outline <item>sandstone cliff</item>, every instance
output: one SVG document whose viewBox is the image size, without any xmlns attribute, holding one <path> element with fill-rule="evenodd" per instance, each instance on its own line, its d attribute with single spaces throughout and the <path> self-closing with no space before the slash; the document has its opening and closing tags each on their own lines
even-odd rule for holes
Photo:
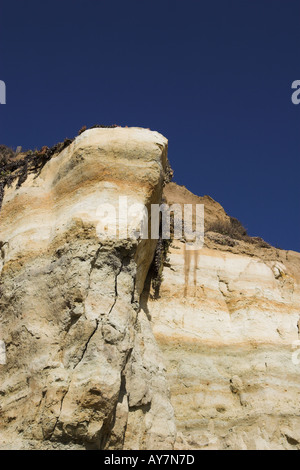
<svg viewBox="0 0 300 470">
<path fill-rule="evenodd" d="M 198 198 L 184 188 L 171 183 L 166 189 L 165 194 L 169 203 L 205 203 L 207 229 L 204 248 L 196 252 L 185 251 L 185 241 L 174 241 L 170 248 L 169 259 L 164 268 L 164 278 L 160 292 L 160 299 L 148 303 L 154 333 L 166 361 L 172 400 L 175 412 L 178 433 L 175 449 L 300 449 L 300 365 L 294 348 L 300 346 L 300 253 L 275 249 L 261 240 L 243 237 L 239 240 L 208 230 L 214 220 L 228 223 L 228 217 L 220 205 L 208 197 Z"/>
<path fill-rule="evenodd" d="M 207 196 L 200 198 L 173 183 L 167 184 L 167 140 L 158 133 L 136 128 L 118 128 L 86 130 L 64 149 L 58 149 L 38 172 L 29 172 L 19 186 L 17 180 L 5 187 L 0 219 L 0 339 L 6 343 L 7 363 L 0 366 L 0 449 L 29 449 L 81 448 L 94 449 L 220 449 L 300 448 L 300 419 L 299 415 L 300 367 L 292 361 L 293 345 L 299 338 L 300 254 L 272 248 L 259 239 L 219 233 L 216 223 L 231 224 L 231 219 L 219 204 Z M 138 209 L 130 219 L 130 234 L 111 238 L 98 229 L 100 204 L 111 204 L 119 212 L 119 195 L 127 196 L 129 204 L 142 204 L 148 207 L 165 199 L 169 203 L 204 203 L 206 227 L 205 247 L 197 252 L 187 252 L 184 238 L 172 241 L 164 267 L 159 298 L 149 289 L 151 266 L 158 240 L 138 239 L 129 235 L 141 229 L 141 213 Z"/>
<path fill-rule="evenodd" d="M 0 448 L 54 448 L 58 446 L 93 448 L 172 448 L 175 437 L 175 424 L 162 357 L 153 336 L 148 318 L 139 308 L 139 297 L 155 251 L 156 240 L 143 240 L 139 242 L 129 237 L 110 239 L 96 232 L 99 205 L 105 203 L 118 206 L 120 194 L 126 195 L 131 203 L 160 203 L 167 156 L 167 140 L 158 133 L 140 129 L 89 129 L 46 164 L 39 175 L 29 174 L 25 182 L 18 189 L 15 183 L 5 191 L 1 213 L 1 262 L 0 337 L 6 344 L 7 364 L 0 367 L 0 395 L 1 405 Z M 139 216 L 131 221 L 133 229 L 139 229 Z"/>
</svg>

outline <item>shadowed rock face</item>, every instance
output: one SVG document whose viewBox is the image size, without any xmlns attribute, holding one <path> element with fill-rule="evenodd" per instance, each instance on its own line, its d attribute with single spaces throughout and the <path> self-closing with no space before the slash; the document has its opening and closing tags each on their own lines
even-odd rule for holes
<svg viewBox="0 0 300 470">
<path fill-rule="evenodd" d="M 231 224 L 231 219 L 220 205 L 208 196 L 200 197 L 173 183 L 163 186 L 168 177 L 167 140 L 157 133 L 140 128 L 86 129 L 66 148 L 46 162 L 38 176 L 31 173 L 19 188 L 17 181 L 5 190 L 0 220 L 0 340 L 6 342 L 7 364 L 0 366 L 0 449 L 173 449 L 281 449 L 300 449 L 299 399 L 300 395 L 300 365 L 292 361 L 293 347 L 300 338 L 300 254 L 272 248 L 259 239 L 235 239 L 208 228 Z M 196 252 L 186 251 L 184 239 L 172 241 L 165 264 L 159 299 L 149 297 L 149 271 L 157 244 L 156 240 L 137 240 L 130 235 L 111 240 L 99 226 L 101 204 L 111 204 L 119 212 L 119 196 L 127 196 L 129 204 L 149 205 L 163 200 L 170 204 L 204 204 L 206 233 L 204 248 Z M 140 230 L 141 214 L 138 210 L 130 219 L 130 233 Z"/>
<path fill-rule="evenodd" d="M 159 134 L 144 129 L 91 129 L 80 135 L 70 146 L 47 162 L 38 178 L 31 174 L 21 187 L 6 188 L 1 214 L 1 262 L 0 337 L 6 344 L 7 364 L 0 366 L 0 398 L 1 402 L 0 447 L 5 448 L 112 448 L 142 449 L 147 448 L 172 448 L 175 437 L 174 413 L 170 403 L 163 362 L 146 315 L 139 307 L 139 299 L 154 253 L 156 241 L 146 240 L 139 242 L 129 237 L 112 240 L 97 232 L 99 204 L 111 204 L 118 209 L 119 195 L 126 195 L 130 203 L 160 203 L 167 155 L 167 140 Z M 133 229 L 138 229 L 139 217 L 131 221 Z"/>
</svg>

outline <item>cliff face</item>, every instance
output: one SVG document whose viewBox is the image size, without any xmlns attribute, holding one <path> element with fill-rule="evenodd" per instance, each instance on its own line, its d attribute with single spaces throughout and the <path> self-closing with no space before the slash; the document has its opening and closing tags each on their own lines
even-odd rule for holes
<svg viewBox="0 0 300 470">
<path fill-rule="evenodd" d="M 164 269 L 164 278 L 158 300 L 150 302 L 149 307 L 155 336 L 167 362 L 167 369 L 178 432 L 176 449 L 300 449 L 300 421 L 299 412 L 300 390 L 300 368 L 293 356 L 294 348 L 299 340 L 300 318 L 300 253 L 278 250 L 255 240 L 251 243 L 240 240 L 234 240 L 213 232 L 206 232 L 204 249 L 194 252 L 185 251 L 185 242 L 174 241 L 170 249 L 168 262 Z M 219 205 L 209 198 L 197 198 L 186 190 L 171 183 L 165 192 L 168 202 L 203 203 L 207 209 L 207 226 L 212 218 L 226 221 L 226 215 Z"/>
<path fill-rule="evenodd" d="M 123 219 L 119 196 L 127 196 L 127 204 L 160 204 L 167 170 L 167 140 L 158 133 L 136 128 L 88 129 L 65 149 L 51 158 L 38 175 L 31 173 L 19 188 L 16 183 L 5 190 L 0 217 L 0 338 L 6 345 L 7 361 L 0 368 L 0 448 L 172 449 L 227 448 L 300 448 L 300 420 L 299 416 L 300 368 L 292 359 L 293 345 L 299 338 L 300 254 L 275 249 L 258 240 L 234 239 L 211 230 L 206 232 L 204 248 L 198 252 L 187 252 L 184 239 L 172 241 L 164 268 L 159 299 L 149 296 L 149 271 L 158 240 L 136 239 L 131 235 L 140 229 L 142 214 L 138 205 L 129 220 L 129 234 L 118 233 L 118 237 L 110 237 L 101 225 L 103 204 L 110 204 Z M 215 223 L 229 223 L 230 219 L 220 205 L 207 196 L 200 198 L 172 183 L 164 187 L 164 198 L 169 203 L 204 203 L 207 229 Z"/>
<path fill-rule="evenodd" d="M 72 144 L 46 164 L 38 177 L 32 173 L 18 190 L 15 185 L 6 189 L 1 214 L 1 264 L 0 337 L 6 344 L 7 364 L 0 367 L 0 397 L 1 403 L 0 448 L 53 448 L 60 446 L 91 448 L 172 448 L 175 436 L 175 423 L 162 358 L 152 333 L 148 318 L 139 308 L 139 297 L 155 250 L 156 240 L 137 241 L 127 235 L 112 239 L 99 232 L 99 205 L 110 204 L 118 210 L 119 195 L 127 195 L 129 204 L 137 203 L 146 204 L 160 202 L 167 155 L 167 140 L 159 134 L 144 129 L 90 129 L 78 137 Z M 130 220 L 132 230 L 139 229 L 140 219 L 139 214 Z"/>
</svg>

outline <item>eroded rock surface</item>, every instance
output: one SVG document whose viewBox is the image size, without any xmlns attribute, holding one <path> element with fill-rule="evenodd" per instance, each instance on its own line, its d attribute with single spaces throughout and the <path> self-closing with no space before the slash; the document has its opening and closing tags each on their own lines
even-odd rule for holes
<svg viewBox="0 0 300 470">
<path fill-rule="evenodd" d="M 167 140 L 158 133 L 136 128 L 86 129 L 70 145 L 47 161 L 39 174 L 30 173 L 10 187 L 6 186 L 0 217 L 0 340 L 5 342 L 7 359 L 4 365 L 2 343 L 0 353 L 0 449 L 155 449 L 280 449 L 300 449 L 300 365 L 296 348 L 300 349 L 300 254 L 271 247 L 261 239 L 251 239 L 243 234 L 243 227 L 227 215 L 221 205 L 208 196 L 198 197 L 172 182 L 162 189 L 170 171 L 167 162 Z M 166 261 L 158 255 L 159 270 L 164 262 L 163 277 L 159 297 L 155 299 L 150 287 L 149 269 L 157 249 L 157 240 L 137 239 L 132 235 L 140 231 L 142 216 L 140 206 L 136 206 L 129 220 L 129 233 L 108 237 L 99 207 L 108 204 L 113 205 L 122 227 L 125 220 L 119 197 L 127 196 L 128 205 L 166 202 L 170 204 L 205 204 L 205 246 L 197 252 L 187 251 L 184 237 L 172 241 Z"/>
<path fill-rule="evenodd" d="M 186 252 L 184 240 L 172 243 L 164 271 L 159 300 L 150 301 L 149 307 L 154 333 L 167 361 L 167 367 L 178 432 L 176 448 L 181 449 L 300 449 L 300 364 L 295 351 L 300 349 L 299 333 L 300 317 L 300 254 L 268 247 L 261 240 L 247 241 L 231 239 L 218 233 L 206 232 L 204 249 L 194 252 Z M 166 190 L 166 196 L 170 203 L 204 203 L 207 210 L 207 219 L 226 220 L 227 215 L 217 203 L 209 198 L 197 198 L 184 188 L 173 184 Z"/>
<path fill-rule="evenodd" d="M 139 299 L 157 242 L 149 240 L 137 241 L 130 234 L 111 239 L 99 231 L 99 204 L 112 204 L 118 213 L 119 195 L 127 196 L 129 204 L 160 203 L 167 156 L 167 140 L 158 133 L 136 128 L 88 129 L 68 147 L 49 161 L 38 176 L 31 174 L 19 189 L 15 184 L 5 190 L 0 223 L 1 262 L 0 337 L 6 343 L 7 364 L 0 366 L 0 448 L 30 448 L 126 448 L 130 449 L 157 448 L 172 449 L 175 437 L 175 424 L 162 358 L 151 330 L 148 318 L 139 308 Z M 131 230 L 139 230 L 140 217 L 131 217 Z"/>
</svg>

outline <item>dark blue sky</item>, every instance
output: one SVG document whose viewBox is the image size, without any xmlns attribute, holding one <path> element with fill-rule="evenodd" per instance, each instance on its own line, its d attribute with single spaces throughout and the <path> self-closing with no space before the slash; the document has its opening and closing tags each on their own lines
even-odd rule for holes
<svg viewBox="0 0 300 470">
<path fill-rule="evenodd" d="M 52 145 L 66 137 L 73 137 L 83 125 L 108 124 L 148 127 L 165 135 L 169 140 L 169 157 L 175 172 L 175 181 L 199 195 L 208 194 L 222 204 L 227 212 L 241 220 L 251 235 L 259 235 L 276 246 L 300 251 L 300 191 L 299 187 L 300 107 L 291 103 L 291 82 L 300 79 L 300 0 L 294 0 L 121 0 L 0 1 L 0 79 L 7 83 L 7 104 L 0 106 L 0 143 L 15 147 L 32 148 Z"/>
</svg>

